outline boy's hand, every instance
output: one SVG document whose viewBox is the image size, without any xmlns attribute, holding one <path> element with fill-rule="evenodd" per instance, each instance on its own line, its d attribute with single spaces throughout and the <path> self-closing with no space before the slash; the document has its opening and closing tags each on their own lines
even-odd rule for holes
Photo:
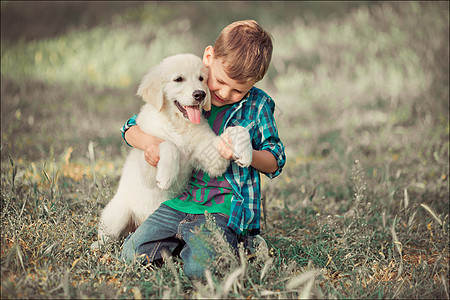
<svg viewBox="0 0 450 300">
<path fill-rule="evenodd" d="M 129 128 L 125 133 L 125 138 L 128 143 L 133 147 L 144 151 L 144 155 L 146 162 L 150 164 L 151 166 L 156 167 L 160 159 L 159 155 L 160 151 L 159 148 L 159 144 L 164 141 L 158 138 L 143 131 L 142 131 L 138 125 Z"/>
<path fill-rule="evenodd" d="M 143 144 L 142 150 L 144 151 L 144 155 L 146 162 L 150 164 L 151 166 L 156 167 L 160 159 L 160 144 L 165 141 L 154 136 L 144 133 L 141 137 L 141 141 Z"/>
<path fill-rule="evenodd" d="M 144 150 L 144 155 L 146 162 L 150 164 L 151 166 L 156 167 L 158 163 L 160 158 L 159 155 L 159 144 L 149 144 L 151 145 L 147 145 Z"/>
<path fill-rule="evenodd" d="M 251 164 L 252 160 L 252 153 L 253 151 L 251 143 L 250 136 L 247 130 L 244 127 L 238 126 L 227 128 L 221 136 L 220 135 L 221 139 L 218 145 L 219 152 L 224 158 L 229 159 L 233 159 L 239 166 L 243 167 L 247 167 Z"/>
<path fill-rule="evenodd" d="M 218 150 L 219 152 L 224 158 L 229 160 L 233 158 L 233 146 L 230 138 L 228 134 L 229 133 L 224 132 L 220 137 L 220 139 L 218 145 Z"/>
</svg>

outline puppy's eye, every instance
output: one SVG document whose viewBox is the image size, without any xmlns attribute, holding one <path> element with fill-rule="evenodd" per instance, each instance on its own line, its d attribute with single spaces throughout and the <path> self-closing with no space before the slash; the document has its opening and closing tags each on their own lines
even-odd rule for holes
<svg viewBox="0 0 450 300">
<path fill-rule="evenodd" d="M 179 76 L 175 78 L 174 81 L 177 82 L 183 82 L 184 81 L 183 77 Z"/>
<path fill-rule="evenodd" d="M 199 82 L 200 80 L 202 82 L 204 79 L 203 75 L 202 77 L 201 75 L 199 78 Z"/>
</svg>

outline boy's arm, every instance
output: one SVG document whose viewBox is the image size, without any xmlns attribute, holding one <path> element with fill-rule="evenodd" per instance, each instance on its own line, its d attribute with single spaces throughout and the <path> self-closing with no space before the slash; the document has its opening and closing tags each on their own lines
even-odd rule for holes
<svg viewBox="0 0 450 300">
<path fill-rule="evenodd" d="M 269 173 L 267 174 L 275 173 L 278 169 L 278 164 L 276 159 L 274 155 L 270 151 L 266 150 L 257 150 L 253 149 L 252 154 L 252 161 L 251 166 L 260 171 L 264 173 Z M 218 145 L 219 152 L 224 158 L 228 159 L 232 159 L 233 155 L 233 151 L 232 142 L 226 133 L 225 133 L 220 141 Z"/>
<path fill-rule="evenodd" d="M 285 148 L 279 136 L 274 116 L 275 104 L 271 98 L 268 98 L 264 105 L 262 107 L 258 117 L 258 132 L 254 138 L 256 138 L 255 142 L 257 150 L 253 150 L 253 160 L 251 165 L 256 169 L 260 171 L 270 178 L 274 178 L 280 174 L 284 166 L 286 161 Z"/>
<path fill-rule="evenodd" d="M 253 150 L 253 154 L 251 166 L 260 171 L 264 173 L 274 173 L 277 171 L 278 167 L 277 161 L 273 154 L 266 150 L 257 151 L 259 150 Z"/>
<path fill-rule="evenodd" d="M 121 129 L 122 135 L 126 143 L 130 146 L 144 151 L 145 156 L 145 160 L 151 165 L 155 167 L 159 160 L 159 145 L 163 140 L 146 133 L 142 131 L 136 123 L 137 114 L 127 120 L 127 121 Z"/>
<path fill-rule="evenodd" d="M 152 166 L 156 167 L 159 160 L 159 144 L 164 141 L 160 139 L 141 130 L 138 125 L 134 125 L 136 126 L 132 126 L 125 132 L 124 137 L 126 141 L 129 145 L 133 147 L 144 151 L 145 156 L 145 160 Z"/>
</svg>

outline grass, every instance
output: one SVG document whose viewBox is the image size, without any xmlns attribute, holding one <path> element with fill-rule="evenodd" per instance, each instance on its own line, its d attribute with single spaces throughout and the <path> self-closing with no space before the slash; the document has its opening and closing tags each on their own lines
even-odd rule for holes
<svg viewBox="0 0 450 300">
<path fill-rule="evenodd" d="M 253 2 L 143 3 L 121 2 L 36 3 L 2 2 L 1 149 L 1 298 L 199 298 L 203 297 L 248 298 L 449 298 L 449 102 L 449 18 L 447 2 L 341 2 Z M 210 274 L 204 282 L 190 282 L 182 272 L 182 262 L 174 258 L 158 269 L 123 264 L 117 260 L 122 241 L 112 244 L 102 251 L 91 251 L 100 211 L 114 194 L 127 150 L 118 130 L 127 118 L 138 111 L 141 103 L 134 95 L 138 84 L 146 69 L 168 55 L 180 52 L 201 53 L 227 23 L 242 18 L 255 18 L 273 34 L 275 45 L 272 66 L 264 80 L 257 84 L 275 98 L 277 124 L 286 149 L 288 160 L 282 174 L 276 179 L 263 181 L 264 206 L 263 235 L 269 244 L 271 256 L 261 255 L 252 262 L 228 255 L 225 248 L 218 274 Z"/>
</svg>

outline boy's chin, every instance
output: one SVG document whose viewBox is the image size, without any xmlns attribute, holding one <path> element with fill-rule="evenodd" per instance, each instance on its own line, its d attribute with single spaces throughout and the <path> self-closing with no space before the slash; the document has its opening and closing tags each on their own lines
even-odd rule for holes
<svg viewBox="0 0 450 300">
<path fill-rule="evenodd" d="M 228 103 L 215 99 L 213 96 L 211 100 L 212 105 L 213 105 L 217 107 L 223 106 L 227 104 Z"/>
<path fill-rule="evenodd" d="M 221 102 L 215 101 L 210 102 L 216 107 L 220 107 L 225 105 L 226 104 Z"/>
</svg>

